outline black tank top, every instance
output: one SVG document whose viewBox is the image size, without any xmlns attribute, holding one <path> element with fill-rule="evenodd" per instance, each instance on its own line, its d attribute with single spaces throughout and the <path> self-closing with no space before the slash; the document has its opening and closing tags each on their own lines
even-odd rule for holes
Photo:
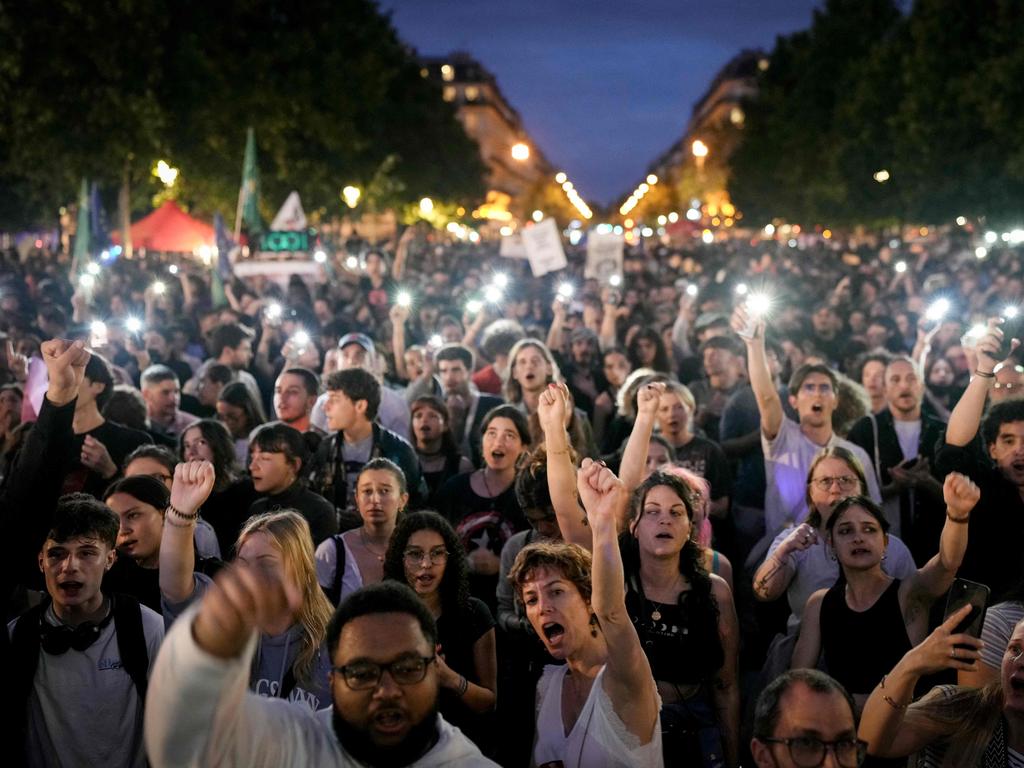
<svg viewBox="0 0 1024 768">
<path fill-rule="evenodd" d="M 651 666 L 654 679 L 684 685 L 703 684 L 715 676 L 724 663 L 724 653 L 718 632 L 718 619 L 710 605 L 703 610 L 691 591 L 682 592 L 678 604 L 666 604 L 647 600 L 642 593 L 638 574 L 629 576 L 626 600 L 627 612 L 636 628 L 642 646 Z"/>
<path fill-rule="evenodd" d="M 863 612 L 856 612 L 848 607 L 845 597 L 846 580 L 841 578 L 828 591 L 823 600 L 819 619 L 822 645 L 829 674 L 837 680 L 852 694 L 869 694 L 883 676 L 888 673 L 912 646 L 905 625 L 898 598 L 900 579 L 895 579 L 872 606 Z"/>
</svg>

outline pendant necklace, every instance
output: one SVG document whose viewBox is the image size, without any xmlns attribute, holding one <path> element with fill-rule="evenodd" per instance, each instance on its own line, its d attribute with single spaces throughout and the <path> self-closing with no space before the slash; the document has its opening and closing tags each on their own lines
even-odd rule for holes
<svg viewBox="0 0 1024 768">
<path fill-rule="evenodd" d="M 386 548 L 384 553 L 378 553 L 371 548 L 366 537 L 364 528 L 360 528 L 360 539 L 365 549 L 377 558 L 380 563 L 384 563 L 384 556 L 386 553 Z"/>
</svg>

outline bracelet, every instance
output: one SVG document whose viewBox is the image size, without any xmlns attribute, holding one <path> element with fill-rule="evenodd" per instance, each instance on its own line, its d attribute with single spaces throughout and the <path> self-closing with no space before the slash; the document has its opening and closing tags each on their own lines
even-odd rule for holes
<svg viewBox="0 0 1024 768">
<path fill-rule="evenodd" d="M 952 516 L 947 510 L 946 516 L 948 520 L 956 524 L 966 524 L 969 522 L 970 516 L 969 514 L 963 516 L 959 518 Z"/>
<path fill-rule="evenodd" d="M 559 450 L 548 450 L 547 453 L 549 455 L 569 455 L 571 448 L 567 447 L 565 449 Z"/>
<path fill-rule="evenodd" d="M 199 511 L 198 509 L 191 514 L 186 514 L 177 509 L 169 504 L 165 512 L 165 517 L 172 515 L 182 520 L 195 521 L 199 518 Z"/>
<path fill-rule="evenodd" d="M 899 711 L 905 710 L 908 706 L 908 704 L 900 704 L 887 694 L 883 694 L 883 698 L 890 706 Z M 885 685 L 886 675 L 883 675 L 879 685 L 880 690 L 885 690 Z"/>
<path fill-rule="evenodd" d="M 182 523 L 175 522 L 171 516 L 166 516 L 164 521 L 166 525 L 173 527 L 185 529 L 193 529 L 196 525 L 196 521 L 192 520 L 188 522 Z"/>
<path fill-rule="evenodd" d="M 460 675 L 460 680 L 459 687 L 456 693 L 459 698 L 463 697 L 467 690 L 469 685 L 468 681 L 466 677 Z"/>
<path fill-rule="evenodd" d="M 977 369 L 973 372 L 976 376 L 987 379 L 995 379 L 995 373 L 991 372 L 983 372 Z"/>
</svg>

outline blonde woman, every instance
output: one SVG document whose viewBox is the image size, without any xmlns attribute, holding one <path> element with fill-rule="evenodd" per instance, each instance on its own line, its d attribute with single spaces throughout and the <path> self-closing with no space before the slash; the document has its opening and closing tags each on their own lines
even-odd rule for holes
<svg viewBox="0 0 1024 768">
<path fill-rule="evenodd" d="M 329 684 L 330 659 L 323 644 L 327 624 L 334 610 L 318 585 L 310 529 L 304 518 L 294 510 L 281 510 L 251 517 L 244 526 L 236 543 L 237 560 L 260 569 L 293 586 L 302 596 L 301 606 L 296 612 L 287 611 L 270 621 L 259 637 L 255 660 L 250 676 L 250 689 L 259 695 L 296 702 L 314 711 L 331 704 Z M 192 534 L 198 509 L 214 487 L 215 475 L 212 465 L 204 461 L 180 464 L 176 467 L 170 507 L 166 510 L 160 554 L 160 584 L 162 600 L 166 603 L 165 619 L 170 620 L 212 587 L 212 580 L 204 574 L 195 573 Z"/>
</svg>

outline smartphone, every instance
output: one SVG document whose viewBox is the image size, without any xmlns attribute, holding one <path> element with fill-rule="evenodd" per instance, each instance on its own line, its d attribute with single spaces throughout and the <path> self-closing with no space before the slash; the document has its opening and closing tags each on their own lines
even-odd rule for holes
<svg viewBox="0 0 1024 768">
<path fill-rule="evenodd" d="M 952 585 L 948 594 L 944 620 L 967 604 L 973 609 L 951 632 L 955 633 L 964 633 L 980 639 L 988 602 L 990 597 L 990 588 L 983 584 L 963 579 L 957 578 Z"/>
</svg>

